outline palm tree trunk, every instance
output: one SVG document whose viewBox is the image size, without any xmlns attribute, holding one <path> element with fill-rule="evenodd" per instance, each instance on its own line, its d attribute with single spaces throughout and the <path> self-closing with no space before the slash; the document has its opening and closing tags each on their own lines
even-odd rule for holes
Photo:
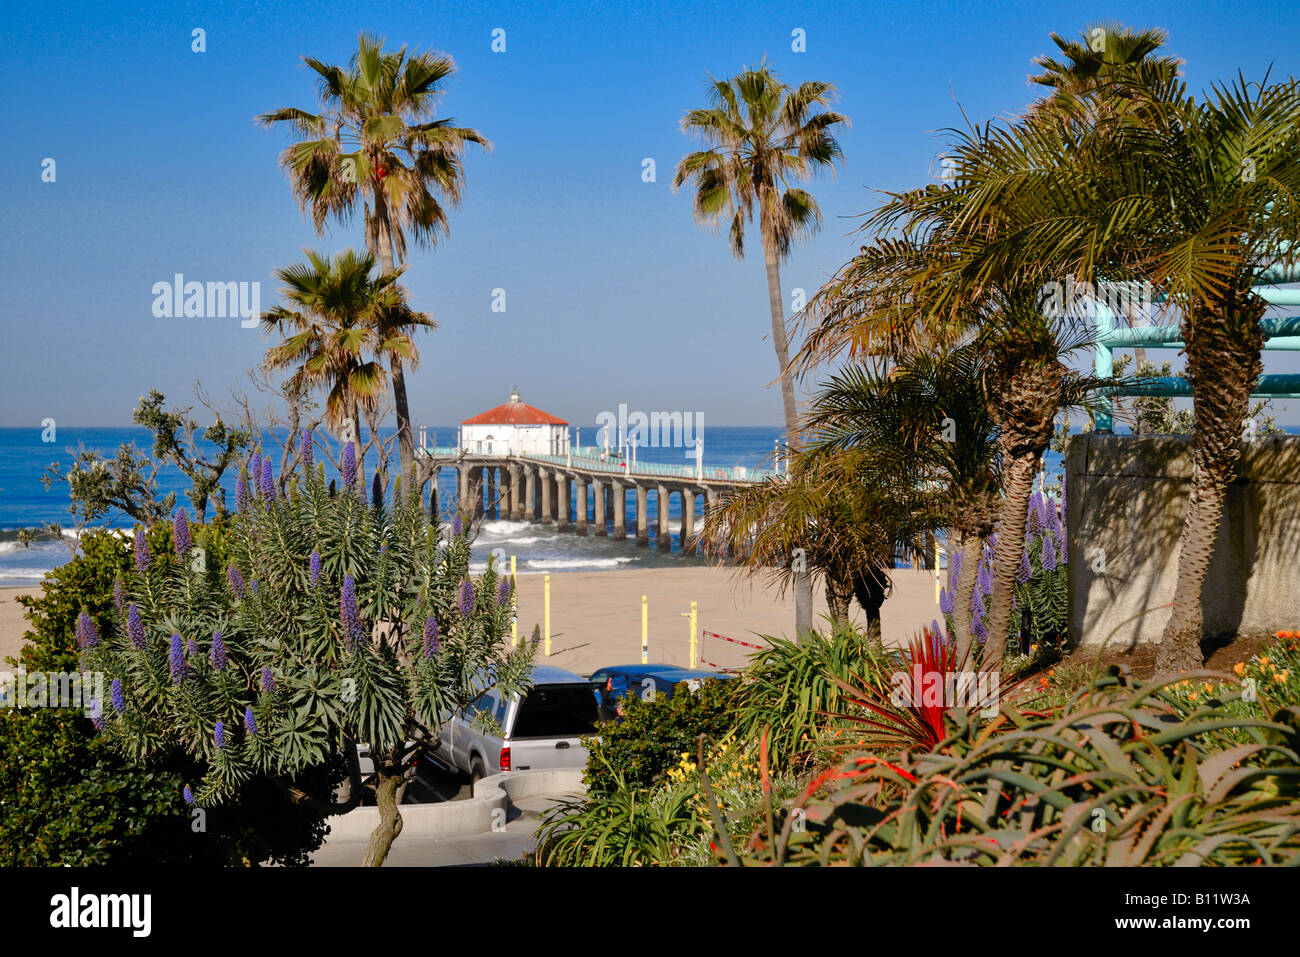
<svg viewBox="0 0 1300 957">
<path fill-rule="evenodd" d="M 957 665 L 959 669 L 965 668 L 972 660 L 973 637 L 971 630 L 973 616 L 972 603 L 976 585 L 976 572 L 983 547 L 981 536 L 965 530 L 961 535 L 960 545 L 961 565 L 960 572 L 953 595 L 953 625 Z M 950 579 L 949 588 L 954 588 Z"/>
<path fill-rule="evenodd" d="M 889 583 L 886 570 L 875 567 L 855 570 L 853 577 L 853 592 L 864 613 L 866 620 L 866 636 L 869 640 L 878 641 L 882 640 L 881 610 L 887 591 Z"/>
<path fill-rule="evenodd" d="M 1262 370 L 1261 351 L 1263 340 L 1257 325 L 1264 312 L 1263 304 L 1248 303 L 1243 309 L 1230 302 L 1217 316 L 1208 310 L 1191 315 L 1188 322 L 1186 375 L 1192 387 L 1194 416 L 1192 487 L 1181 537 L 1173 609 L 1157 650 L 1156 671 L 1161 674 L 1198 668 L 1203 660 L 1200 644 L 1203 628 L 1202 593 L 1222 517 L 1226 489 L 1235 478 L 1240 460 L 1242 428 L 1250 405 L 1250 395 Z"/>
<path fill-rule="evenodd" d="M 982 670 L 1000 671 L 1011 621 L 1015 582 L 1023 549 L 1027 515 L 1040 453 L 1029 452 L 1010 458 L 1004 477 L 1004 499 L 994 550 L 992 570 L 993 589 L 986 621 L 987 631 Z M 963 576 L 967 572 L 963 564 Z"/>
<path fill-rule="evenodd" d="M 852 584 L 838 581 L 831 575 L 827 573 L 825 584 L 825 595 L 832 624 L 836 629 L 849 625 L 849 606 L 853 596 Z"/>
<path fill-rule="evenodd" d="M 401 469 L 401 475 L 409 474 L 414 461 L 414 446 L 403 367 L 400 357 L 393 355 L 390 360 Z M 382 270 L 388 274 L 394 270 L 393 244 L 386 201 L 382 189 L 377 187 L 375 210 L 377 255 Z"/>
<path fill-rule="evenodd" d="M 773 341 L 778 361 L 787 443 L 792 451 L 797 447 L 799 430 L 798 411 L 792 379 L 788 371 L 789 352 L 779 274 L 779 264 L 775 246 L 764 229 L 763 241 Z M 811 572 L 795 571 L 794 584 L 796 609 L 795 640 L 797 644 L 800 634 L 811 629 L 813 624 L 812 615 L 813 594 Z"/>
</svg>

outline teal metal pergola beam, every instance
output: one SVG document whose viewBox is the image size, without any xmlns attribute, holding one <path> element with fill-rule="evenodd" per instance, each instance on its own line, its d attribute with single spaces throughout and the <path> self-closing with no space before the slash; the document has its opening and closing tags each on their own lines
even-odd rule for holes
<svg viewBox="0 0 1300 957">
<path fill-rule="evenodd" d="M 1122 347 L 1183 348 L 1182 329 L 1177 325 L 1170 325 L 1116 328 L 1113 314 L 1104 298 L 1093 301 L 1096 336 L 1094 371 L 1098 377 L 1109 378 L 1114 374 L 1113 349 Z M 1102 391 L 1103 398 L 1095 414 L 1097 431 L 1110 432 L 1113 427 L 1110 396 L 1188 396 L 1192 395 L 1190 383 L 1180 377 L 1157 377 L 1128 382 L 1123 386 Z M 1261 321 L 1260 326 L 1266 337 L 1263 349 L 1300 351 L 1300 317 L 1270 317 Z M 1262 375 L 1252 396 L 1280 398 L 1300 398 L 1300 375 Z M 1300 289 L 1283 289 L 1264 287 L 1255 290 L 1271 306 L 1300 306 Z M 1260 275 L 1260 283 L 1292 282 L 1300 281 L 1300 271 L 1295 267 L 1275 266 Z M 1164 301 L 1164 296 L 1155 296 L 1153 301 Z"/>
</svg>

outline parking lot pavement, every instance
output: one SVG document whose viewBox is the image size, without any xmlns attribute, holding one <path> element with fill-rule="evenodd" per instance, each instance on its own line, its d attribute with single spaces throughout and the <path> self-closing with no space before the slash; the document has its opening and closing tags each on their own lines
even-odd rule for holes
<svg viewBox="0 0 1300 957">
<path fill-rule="evenodd" d="M 500 831 L 452 837 L 440 837 L 403 833 L 394 843 L 384 866 L 391 867 L 482 866 L 501 860 L 513 862 L 535 849 L 535 833 L 541 814 L 561 798 L 533 797 L 521 800 L 511 813 L 512 817 Z M 325 845 L 313 856 L 314 866 L 360 866 L 365 854 L 367 842 L 360 839 L 332 843 L 327 837 Z"/>
</svg>

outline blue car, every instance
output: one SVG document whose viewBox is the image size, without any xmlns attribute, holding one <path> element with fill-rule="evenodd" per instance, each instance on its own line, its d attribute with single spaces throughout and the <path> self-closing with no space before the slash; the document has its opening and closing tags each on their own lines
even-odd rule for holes
<svg viewBox="0 0 1300 957">
<path fill-rule="evenodd" d="M 602 720 L 620 721 L 622 712 L 621 700 L 628 694 L 637 694 L 645 701 L 658 694 L 670 697 L 677 688 L 684 685 L 692 690 L 698 689 L 702 681 L 710 679 L 729 679 L 735 675 L 703 669 L 692 669 L 666 664 L 637 664 L 600 668 L 589 677 L 598 701 Z"/>
</svg>

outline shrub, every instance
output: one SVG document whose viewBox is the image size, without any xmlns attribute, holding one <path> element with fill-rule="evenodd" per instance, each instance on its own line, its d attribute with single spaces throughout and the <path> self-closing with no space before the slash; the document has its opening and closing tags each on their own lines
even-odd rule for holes
<svg viewBox="0 0 1300 957">
<path fill-rule="evenodd" d="M 181 511 L 172 522 L 170 540 L 138 558 L 125 578 L 123 605 L 104 617 L 97 641 L 85 643 L 83 661 L 121 683 L 111 707 L 103 706 L 103 733 L 127 755 L 148 756 L 164 748 L 181 747 L 196 765 L 192 799 L 202 807 L 228 807 L 253 780 L 293 793 L 325 814 L 345 812 L 361 800 L 362 782 L 354 759 L 356 743 L 367 742 L 376 771 L 373 789 L 380 815 L 365 861 L 380 865 L 401 828 L 399 805 L 414 768 L 414 750 L 435 746 L 428 732 L 495 682 L 508 692 L 523 690 L 532 660 L 528 650 L 507 648 L 513 598 L 492 567 L 476 581 L 468 578 L 469 544 L 461 530 L 445 538 L 427 516 L 417 482 L 397 483 L 390 505 L 377 478 L 370 497 L 360 488 L 352 445 L 343 456 L 344 480 L 332 495 L 320 465 L 279 495 L 267 459 L 255 479 L 241 473 L 236 496 L 239 512 L 231 518 L 225 549 L 201 554 Z M 344 799 L 336 802 L 328 773 L 346 759 L 352 769 Z"/>
<path fill-rule="evenodd" d="M 770 758 L 775 769 L 801 764 L 813 753 L 834 746 L 834 732 L 846 728 L 848 724 L 835 716 L 846 710 L 844 683 L 858 679 L 888 693 L 888 674 L 895 668 L 883 645 L 845 625 L 825 637 L 816 631 L 807 633 L 799 644 L 784 638 L 768 638 L 769 647 L 754 654 L 746 678 L 746 693 L 735 716 L 738 735 L 754 742 L 769 727 Z"/>
<path fill-rule="evenodd" d="M 181 795 L 185 782 L 194 778 L 197 768 L 181 751 L 164 749 L 145 762 L 128 759 L 99 736 L 82 709 L 61 708 L 0 708 L 0 864 L 27 866 L 208 863 L 255 863 L 301 864 L 320 845 L 325 829 L 320 815 L 292 802 L 277 790 L 246 787 L 228 810 L 208 816 L 204 830 L 197 830 Z M 31 626 L 19 665 L 30 673 L 77 671 L 76 631 L 83 610 L 102 626 L 114 611 L 114 582 L 130 568 L 130 551 L 120 538 L 107 531 L 93 531 L 82 536 L 80 555 L 46 575 L 42 596 L 20 598 Z M 198 541 L 220 542 L 220 529 L 200 528 L 195 533 Z M 164 526 L 150 537 L 159 546 L 170 533 Z"/>
<path fill-rule="evenodd" d="M 703 682 L 697 692 L 681 687 L 671 697 L 660 694 L 645 700 L 633 694 L 625 698 L 622 723 L 606 722 L 598 727 L 598 736 L 583 740 L 591 753 L 583 777 L 590 795 L 624 788 L 646 789 L 661 781 L 678 762 L 682 752 L 694 753 L 701 734 L 720 738 L 733 728 L 735 703 L 743 691 L 740 680 L 711 680 Z"/>
<path fill-rule="evenodd" d="M 1084 865 L 1223 865 L 1296 863 L 1300 855 L 1300 712 L 1290 708 L 1268 721 L 1235 716 L 1222 709 L 1206 709 L 1185 717 L 1168 691 L 1168 682 L 1132 686 L 1116 667 L 1058 712 L 1045 716 L 1003 710 L 1000 734 L 958 720 L 956 729 L 935 750 L 886 758 L 865 754 L 811 780 L 796 807 L 806 807 L 806 832 L 794 827 L 788 812 L 781 827 L 762 831 L 753 862 L 910 864 L 942 861 L 975 864 Z M 1249 744 L 1231 744 L 1239 732 L 1250 736 Z"/>
</svg>

